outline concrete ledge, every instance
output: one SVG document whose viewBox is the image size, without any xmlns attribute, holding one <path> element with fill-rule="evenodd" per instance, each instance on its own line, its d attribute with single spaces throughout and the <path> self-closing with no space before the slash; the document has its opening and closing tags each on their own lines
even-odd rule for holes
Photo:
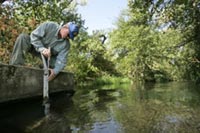
<svg viewBox="0 0 200 133">
<path fill-rule="evenodd" d="M 15 66 L 3 64 L 0 63 L 0 103 L 3 102 L 7 102 L 7 101 L 20 99 L 33 97 L 36 96 L 42 96 L 43 88 L 43 70 L 41 69 L 32 68 L 20 66 Z M 63 91 L 73 91 L 74 85 L 74 80 L 73 75 L 72 73 L 64 72 L 60 72 L 56 78 L 53 81 L 49 82 L 49 85 L 50 93 L 58 92 Z"/>
</svg>

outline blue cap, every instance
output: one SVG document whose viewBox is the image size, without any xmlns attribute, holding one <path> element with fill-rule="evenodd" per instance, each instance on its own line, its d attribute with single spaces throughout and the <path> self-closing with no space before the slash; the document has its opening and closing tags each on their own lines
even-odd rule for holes
<svg viewBox="0 0 200 133">
<path fill-rule="evenodd" d="M 69 38 L 73 40 L 75 36 L 79 33 L 79 28 L 75 23 L 71 22 L 68 23 L 69 31 Z"/>
</svg>

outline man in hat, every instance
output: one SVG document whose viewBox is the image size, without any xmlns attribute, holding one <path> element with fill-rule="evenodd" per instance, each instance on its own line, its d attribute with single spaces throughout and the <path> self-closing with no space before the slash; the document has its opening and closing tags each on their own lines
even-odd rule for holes
<svg viewBox="0 0 200 133">
<path fill-rule="evenodd" d="M 67 58 L 70 47 L 69 39 L 73 40 L 75 36 L 79 33 L 79 29 L 77 25 L 75 23 L 71 22 L 68 23 L 64 25 L 60 25 L 54 22 L 45 22 L 40 25 L 29 35 L 23 33 L 19 35 L 15 43 L 13 51 L 11 57 L 10 61 L 10 65 L 23 65 L 25 61 L 24 56 L 28 51 L 34 55 L 40 56 L 40 53 L 47 58 L 50 57 L 50 74 L 48 78 L 49 81 L 55 78 L 56 75 L 62 70 L 63 70 L 66 65 L 67 61 Z"/>
</svg>

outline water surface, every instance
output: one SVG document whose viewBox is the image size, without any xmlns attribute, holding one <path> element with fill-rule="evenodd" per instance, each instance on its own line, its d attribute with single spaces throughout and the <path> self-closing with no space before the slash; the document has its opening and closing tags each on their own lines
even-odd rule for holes
<svg viewBox="0 0 200 133">
<path fill-rule="evenodd" d="M 0 132 L 19 133 L 23 132 L 44 133 L 123 133 L 169 133 L 196 133 L 200 132 L 200 86 L 193 83 L 185 82 L 171 82 L 169 83 L 152 84 L 142 85 L 131 85 L 125 84 L 121 85 L 99 86 L 89 86 L 81 88 L 76 88 L 75 94 L 71 97 L 65 93 L 50 96 L 50 104 L 42 105 L 42 99 L 33 99 L 24 101 L 0 106 Z"/>
</svg>

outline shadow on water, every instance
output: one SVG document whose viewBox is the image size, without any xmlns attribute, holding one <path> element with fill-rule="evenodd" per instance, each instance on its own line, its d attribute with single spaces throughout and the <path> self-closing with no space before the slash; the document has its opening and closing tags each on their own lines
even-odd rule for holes
<svg viewBox="0 0 200 133">
<path fill-rule="evenodd" d="M 50 102 L 42 103 L 42 98 L 35 99 L 31 99 L 21 102 L 3 105 L 0 105 L 0 132 L 11 133 L 21 133 L 25 132 L 36 133 L 80 133 L 84 132 L 99 133 L 130 133 L 134 132 L 145 133 L 164 133 L 168 132 L 177 133 L 186 133 L 191 132 L 196 133 L 200 132 L 200 95 L 199 86 L 188 82 L 177 83 L 171 82 L 172 83 L 152 84 L 147 84 L 143 85 L 139 84 L 129 85 L 128 84 L 108 86 L 85 86 L 76 88 L 76 91 L 73 96 L 69 96 L 65 93 L 62 93 L 50 96 Z"/>
<path fill-rule="evenodd" d="M 72 104 L 71 98 L 68 94 L 64 93 L 63 94 L 59 93 L 55 94 L 57 95 L 51 95 L 49 102 L 47 102 L 43 103 L 43 101 L 41 97 L 37 97 L 30 99 L 26 99 L 18 101 L 14 101 L 7 103 L 0 104 L 0 132 L 5 133 L 13 133 L 34 132 L 49 132 L 48 130 L 50 125 L 46 126 L 46 130 L 42 129 L 45 125 L 45 124 L 53 122 L 55 120 L 56 122 L 59 118 L 59 115 L 54 115 L 54 107 L 58 106 L 63 106 L 63 107 L 63 109 L 59 108 L 61 112 L 62 112 L 65 107 L 70 106 L 71 102 Z M 65 129 L 62 129 L 67 133 L 69 129 L 65 124 Z M 65 104 L 65 106 L 62 105 L 63 101 Z M 60 102 L 58 101 L 63 100 Z"/>
</svg>

